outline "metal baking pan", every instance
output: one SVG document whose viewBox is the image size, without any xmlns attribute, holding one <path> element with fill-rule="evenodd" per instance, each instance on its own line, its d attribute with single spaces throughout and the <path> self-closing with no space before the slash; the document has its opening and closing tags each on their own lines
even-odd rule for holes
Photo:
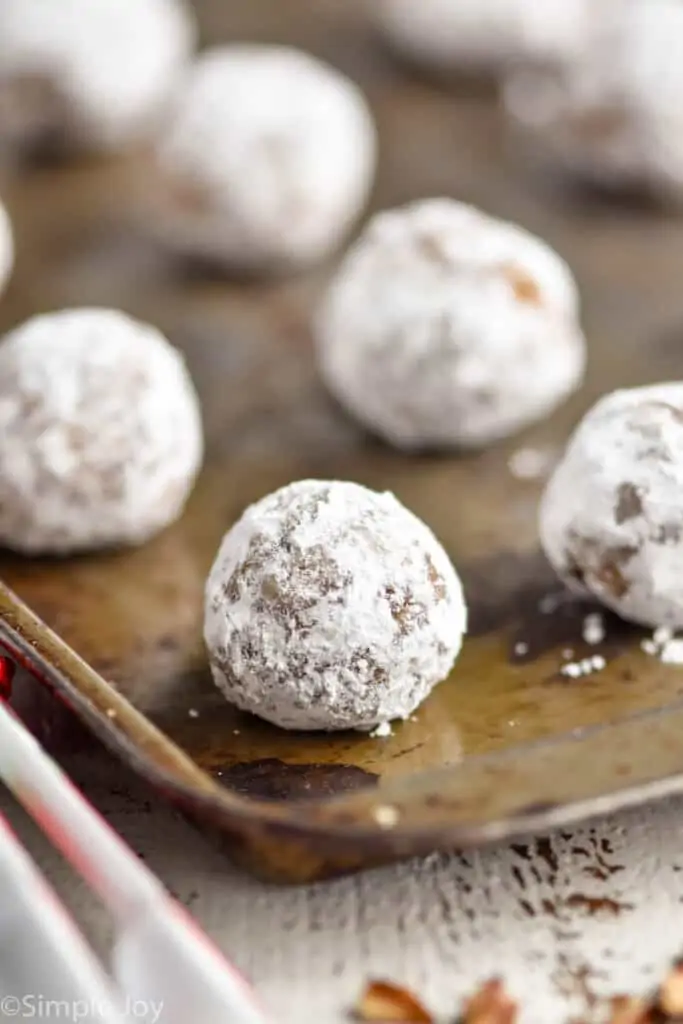
<svg viewBox="0 0 683 1024">
<path fill-rule="evenodd" d="M 506 444 L 465 457 L 406 457 L 373 441 L 344 417 L 319 385 L 312 358 L 308 319 L 330 269 L 274 283 L 231 283 L 174 263 L 141 235 L 133 213 L 150 182 L 146 156 L 32 170 L 1 184 L 19 236 L 17 274 L 0 308 L 2 330 L 38 310 L 78 304 L 116 305 L 159 325 L 185 353 L 203 401 L 208 447 L 206 467 L 183 521 L 140 550 L 62 561 L 33 561 L 2 554 L 0 576 L 15 593 L 0 591 L 0 642 L 62 696 L 113 751 L 208 830 L 225 838 L 230 852 L 253 871 L 284 880 L 313 879 L 435 849 L 484 843 L 683 790 L 683 669 L 664 665 L 640 651 L 640 632 L 608 619 L 604 671 L 573 681 L 559 675 L 563 649 L 591 653 L 580 637 L 585 608 L 550 598 L 558 589 L 538 550 L 535 510 L 541 483 L 517 480 L 507 467 L 510 454 L 524 444 L 557 453 L 575 421 L 600 393 L 615 387 L 683 376 L 683 223 L 655 211 L 555 191 L 509 155 L 495 98 L 480 91 L 443 92 L 387 61 L 347 3 L 199 3 L 207 38 L 264 37 L 297 42 L 344 68 L 364 85 L 376 112 L 383 144 L 375 208 L 426 195 L 455 195 L 523 224 L 552 243 L 578 273 L 591 352 L 587 386 L 556 416 Z M 433 527 L 462 573 L 471 610 L 471 632 L 455 670 L 411 719 L 383 740 L 354 734 L 310 735 L 284 732 L 231 709 L 212 685 L 201 640 L 203 583 L 221 536 L 249 502 L 292 479 L 310 476 L 351 479 L 390 490 Z M 514 654 L 517 640 L 529 646 L 523 655 Z"/>
</svg>

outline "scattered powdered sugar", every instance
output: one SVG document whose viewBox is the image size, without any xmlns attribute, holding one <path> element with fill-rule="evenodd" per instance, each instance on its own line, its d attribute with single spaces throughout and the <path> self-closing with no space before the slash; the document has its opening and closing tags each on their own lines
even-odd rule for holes
<svg viewBox="0 0 683 1024">
<path fill-rule="evenodd" d="M 467 619 L 460 581 L 448 557 L 430 530 L 389 493 L 376 493 L 354 483 L 303 480 L 282 488 L 249 508 L 224 539 L 206 585 L 205 636 L 215 682 L 231 703 L 286 728 L 333 730 L 351 728 L 366 730 L 395 719 L 405 719 L 448 673 L 459 651 Z"/>
<path fill-rule="evenodd" d="M 653 631 L 652 637 L 643 639 L 640 645 L 642 650 L 647 654 L 658 658 L 662 663 L 672 665 L 683 665 L 683 638 L 676 638 L 671 627 L 659 627 Z"/>
<path fill-rule="evenodd" d="M 77 309 L 35 317 L 7 335 L 0 346 L 0 543 L 27 552 L 65 553 L 112 545 L 141 543 L 177 518 L 182 510 L 201 463 L 203 444 L 199 402 L 181 356 L 156 329 L 113 310 Z"/>
<path fill-rule="evenodd" d="M 422 200 L 375 216 L 342 262 L 316 320 L 317 351 L 321 373 L 332 394 L 364 425 L 398 447 L 410 450 L 428 447 L 478 447 L 491 443 L 548 414 L 575 389 L 583 375 L 586 346 L 579 322 L 577 288 L 567 264 L 543 241 L 519 227 L 452 199 Z"/>
<path fill-rule="evenodd" d="M 529 650 L 529 644 L 524 641 L 517 641 L 514 646 L 514 654 L 521 657 L 527 654 Z"/>
<path fill-rule="evenodd" d="M 376 134 L 370 110 L 359 88 L 338 71 L 303 52 L 284 46 L 235 43 L 207 50 L 197 60 L 178 99 L 158 149 L 161 189 L 156 181 L 150 200 L 163 203 L 161 229 L 179 249 L 253 271 L 314 261 L 336 246 L 359 214 L 371 189 L 376 163 Z"/>
<path fill-rule="evenodd" d="M 190 708 L 188 711 L 188 716 L 191 718 L 195 718 L 193 719 L 199 718 L 199 711 L 195 708 Z"/>
<path fill-rule="evenodd" d="M 576 662 L 570 662 L 562 666 L 560 670 L 561 675 L 571 678 L 578 678 L 602 671 L 606 666 L 606 659 L 601 655 L 594 655 Z"/>
<path fill-rule="evenodd" d="M 591 613 L 585 617 L 582 630 L 582 635 L 584 642 L 592 646 L 599 644 L 605 639 L 605 629 L 603 616 L 599 613 Z"/>
<path fill-rule="evenodd" d="M 655 629 L 653 633 L 653 641 L 658 646 L 664 646 L 672 640 L 674 634 L 672 629 L 667 626 L 660 626 Z"/>
<path fill-rule="evenodd" d="M 20 140 L 45 133 L 90 147 L 117 145 L 154 127 L 171 92 L 181 80 L 195 43 L 196 29 L 190 8 L 181 0 L 59 0 L 58 4 L 39 0 L 2 0 L 0 7 L 0 120 L 4 132 L 8 129 Z M 36 96 L 43 96 L 43 104 L 37 103 Z"/>
</svg>

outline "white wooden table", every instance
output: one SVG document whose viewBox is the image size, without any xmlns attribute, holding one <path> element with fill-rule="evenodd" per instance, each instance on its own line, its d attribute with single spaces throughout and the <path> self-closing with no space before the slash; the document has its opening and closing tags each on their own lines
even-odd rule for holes
<svg viewBox="0 0 683 1024">
<path fill-rule="evenodd" d="M 663 973 L 670 959 L 683 949 L 683 800 L 674 800 L 614 819 L 481 853 L 442 855 L 307 888 L 281 888 L 259 884 L 236 870 L 196 832 L 119 766 L 102 754 L 67 761 L 71 774 L 106 816 L 258 987 L 277 1024 L 335 1024 L 348 1020 L 347 1012 L 367 976 L 385 977 L 411 984 L 447 1020 L 453 1017 L 460 998 L 487 977 L 500 972 L 524 1003 L 523 1021 L 554 1024 L 584 1011 L 587 996 L 646 989 Z M 106 953 L 109 923 L 104 913 L 7 796 L 0 791 L 0 803 L 49 878 L 65 898 L 98 948 Z"/>
</svg>

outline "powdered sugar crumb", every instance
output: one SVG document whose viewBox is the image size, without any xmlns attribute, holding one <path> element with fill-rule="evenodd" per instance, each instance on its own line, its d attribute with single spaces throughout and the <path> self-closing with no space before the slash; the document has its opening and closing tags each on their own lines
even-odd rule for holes
<svg viewBox="0 0 683 1024">
<path fill-rule="evenodd" d="M 669 627 L 663 626 L 655 629 L 651 638 L 645 638 L 641 641 L 640 646 L 644 653 L 658 658 L 663 664 L 674 665 L 683 665 L 683 638 L 675 638 L 673 630 Z"/>
<path fill-rule="evenodd" d="M 545 476 L 549 469 L 553 458 L 550 453 L 541 449 L 527 448 L 519 448 L 508 458 L 508 468 L 512 476 L 519 480 L 526 481 L 532 481 Z"/>
<path fill-rule="evenodd" d="M 592 646 L 601 643 L 605 637 L 604 619 L 600 612 L 588 614 L 584 619 L 582 632 L 583 640 L 588 644 Z"/>
<path fill-rule="evenodd" d="M 677 665 L 683 665 L 683 639 L 672 639 L 663 646 L 660 657 L 662 662 L 666 664 Z"/>
<path fill-rule="evenodd" d="M 385 738 L 393 735 L 393 731 L 389 721 L 380 722 L 370 733 L 371 738 Z"/>
<path fill-rule="evenodd" d="M 576 662 L 571 662 L 562 666 L 560 670 L 560 674 L 566 677 L 575 679 L 602 671 L 606 666 L 606 659 L 601 655 L 596 654 Z"/>
<path fill-rule="evenodd" d="M 389 830 L 395 827 L 400 819 L 400 814 L 397 808 L 391 805 L 379 805 L 373 809 L 373 816 L 377 824 L 383 829 Z"/>
</svg>

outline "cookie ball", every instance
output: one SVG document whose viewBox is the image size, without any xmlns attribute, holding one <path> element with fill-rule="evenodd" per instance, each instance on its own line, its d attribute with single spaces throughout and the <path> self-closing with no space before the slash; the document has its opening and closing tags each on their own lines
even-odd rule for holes
<svg viewBox="0 0 683 1024">
<path fill-rule="evenodd" d="M 413 62 L 442 75 L 462 73 L 480 75 L 496 74 L 513 62 L 523 60 L 544 61 L 566 55 L 581 46 L 590 9 L 590 0 L 419 0 L 372 0 L 373 15 L 379 33 L 393 49 Z"/>
<path fill-rule="evenodd" d="M 375 174 L 376 142 L 372 118 L 360 90 L 341 74 L 304 53 L 280 46 L 239 44 L 213 49 L 198 59 L 157 153 L 161 180 L 150 199 L 159 231 L 182 252 L 239 270 L 258 272 L 314 262 L 338 245 L 364 206 Z"/>
<path fill-rule="evenodd" d="M 577 387 L 584 369 L 585 343 L 579 324 L 577 291 L 569 268 L 549 246 L 517 226 L 496 219 L 470 206 L 447 199 L 431 199 L 376 216 L 343 262 L 317 318 L 316 333 L 320 370 L 332 394 L 368 428 L 403 449 L 484 446 L 549 413 Z"/>
<path fill-rule="evenodd" d="M 14 249 L 13 234 L 9 217 L 2 203 L 0 201 L 0 292 L 3 290 L 12 270 L 14 261 Z"/>
<path fill-rule="evenodd" d="M 677 0 L 633 0 L 621 3 L 607 16 L 595 20 L 595 29 L 570 63 L 512 74 L 505 88 L 505 102 L 509 117 L 538 160 L 590 184 L 631 193 L 638 191 L 676 200 L 683 198 L 683 59 L 683 5 Z"/>
<path fill-rule="evenodd" d="M 540 534 L 545 553 L 560 576 L 577 592 L 593 596 L 623 617 L 645 625 L 683 628 L 683 397 L 683 383 L 670 383 L 613 392 L 600 400 L 581 422 L 548 484 L 540 507 Z"/>
<path fill-rule="evenodd" d="M 181 78 L 195 43 L 195 26 L 188 7 L 180 0 L 0 0 L 0 138 L 18 146 L 53 145 L 58 148 L 108 149 L 125 143 L 153 129 L 169 97 Z"/>
<path fill-rule="evenodd" d="M 35 317 L 6 336 L 0 344 L 0 544 L 27 553 L 63 554 L 109 546 L 141 543 L 175 520 L 182 510 L 200 466 L 203 443 L 198 400 L 181 356 L 156 329 L 114 310 L 75 309 Z"/>
<path fill-rule="evenodd" d="M 230 702 L 286 729 L 367 730 L 383 722 L 408 716 L 448 673 L 458 653 L 467 619 L 460 581 L 448 557 L 430 530 L 389 493 L 378 494 L 354 483 L 305 480 L 284 487 L 251 506 L 224 538 L 206 586 L 205 637 L 215 682 Z"/>
</svg>

